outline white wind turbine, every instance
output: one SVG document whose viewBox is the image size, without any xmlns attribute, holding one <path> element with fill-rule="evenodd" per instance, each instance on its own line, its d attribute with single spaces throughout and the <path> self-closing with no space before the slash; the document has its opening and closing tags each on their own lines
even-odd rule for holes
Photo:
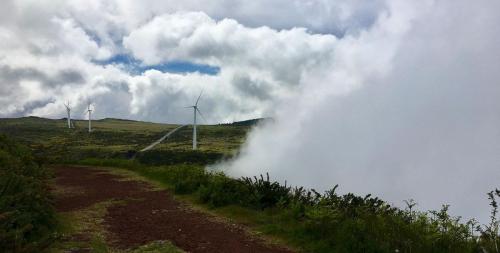
<svg viewBox="0 0 500 253">
<path fill-rule="evenodd" d="M 195 105 L 184 107 L 187 108 L 193 108 L 194 115 L 193 126 L 193 150 L 196 150 L 197 148 L 197 114 L 198 112 L 203 119 L 205 119 L 204 118 L 201 112 L 198 108 L 198 103 L 203 92 L 204 91 L 202 91 L 196 101 Z"/>
<path fill-rule="evenodd" d="M 93 110 L 91 108 L 91 104 L 92 106 L 91 102 L 88 102 L 88 107 L 86 112 L 88 113 L 88 132 L 90 133 L 92 131 L 91 124 L 91 115 Z"/>
<path fill-rule="evenodd" d="M 66 107 L 67 113 L 67 122 L 68 128 L 72 128 L 71 115 L 71 111 L 70 102 L 68 101 L 63 105 Z"/>
</svg>

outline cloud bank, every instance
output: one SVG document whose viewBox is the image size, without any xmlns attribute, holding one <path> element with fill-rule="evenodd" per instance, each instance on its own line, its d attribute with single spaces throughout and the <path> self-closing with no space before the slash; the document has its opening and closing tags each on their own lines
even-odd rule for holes
<svg viewBox="0 0 500 253">
<path fill-rule="evenodd" d="M 295 94 L 305 72 L 329 64 L 338 37 L 332 34 L 312 34 L 313 25 L 307 28 L 294 28 L 304 23 L 292 17 L 283 17 L 280 25 L 261 26 L 259 22 L 251 22 L 247 19 L 236 20 L 240 15 L 229 15 L 234 9 L 251 11 L 257 15 L 267 16 L 259 6 L 263 6 L 265 2 L 256 2 L 251 7 L 243 1 L 230 4 L 221 1 L 208 4 L 201 9 L 195 1 L 178 4 L 169 1 L 160 3 L 153 1 L 147 4 L 130 1 L 57 1 L 53 2 L 7 1 L 0 22 L 0 69 L 2 76 L 0 117 L 32 115 L 56 118 L 65 116 L 62 102 L 71 100 L 75 110 L 83 112 L 88 100 L 94 101 L 96 108 L 95 117 L 118 117 L 161 122 L 188 123 L 191 116 L 182 108 L 192 103 L 202 89 L 206 91 L 200 105 L 210 123 L 223 122 L 274 115 L 274 108 L 279 101 Z M 174 62 L 186 62 L 192 66 L 214 66 L 219 70 L 211 74 L 193 71 L 178 73 L 161 70 L 162 65 Z M 332 18 L 346 20 L 365 12 L 359 4 L 348 7 L 346 3 L 339 3 L 330 14 Z M 360 29 L 359 23 L 350 25 L 347 21 L 341 25 L 346 32 L 350 26 L 354 32 Z M 310 3 L 309 10 L 319 9 L 330 4 Z M 283 8 L 284 2 L 276 2 L 275 8 Z M 295 6 L 302 8 L 303 3 L 297 2 Z"/>
<path fill-rule="evenodd" d="M 403 200 L 413 198 L 418 202 L 420 210 L 439 209 L 441 204 L 451 204 L 451 212 L 468 218 L 477 217 L 485 222 L 489 212 L 485 193 L 499 186 L 500 178 L 500 74 L 496 69 L 500 62 L 500 32 L 496 27 L 500 19 L 492 10 L 497 3 L 485 0 L 470 6 L 466 1 L 450 3 L 439 1 L 416 5 L 394 2 L 388 14 L 379 18 L 375 26 L 358 37 L 344 39 L 337 44 L 334 67 L 304 80 L 300 96 L 280 106 L 276 123 L 259 128 L 252 132 L 240 157 L 231 163 L 222 165 L 232 174 L 248 176 L 268 172 L 278 180 L 324 190 L 339 184 L 342 192 L 371 193 L 384 198 L 397 205 L 401 205 Z M 471 17 L 466 22 L 464 16 Z"/>
</svg>

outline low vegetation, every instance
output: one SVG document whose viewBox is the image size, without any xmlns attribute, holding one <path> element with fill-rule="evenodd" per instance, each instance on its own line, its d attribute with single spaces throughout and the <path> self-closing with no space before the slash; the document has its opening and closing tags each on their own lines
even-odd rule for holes
<svg viewBox="0 0 500 253">
<path fill-rule="evenodd" d="M 28 149 L 8 139 L 5 135 L 0 135 L 0 249 L 4 252 L 30 252 L 41 251 L 49 246 L 55 239 L 56 220 L 48 185 L 50 178 L 50 174 L 48 170 L 38 164 Z"/>
<path fill-rule="evenodd" d="M 114 158 L 127 159 L 135 155 L 138 160 L 151 165 L 187 163 L 205 164 L 213 162 L 223 157 L 233 156 L 243 142 L 248 131 L 251 127 L 248 122 L 244 124 L 213 125 L 206 125 L 198 126 L 198 152 L 191 152 L 192 128 L 188 127 L 180 130 L 167 141 L 158 145 L 152 150 L 144 153 L 136 154 L 137 151 L 149 145 L 171 130 L 177 127 L 177 125 L 142 122 L 112 119 L 106 119 L 93 121 L 93 132 L 89 135 L 85 121 L 75 121 L 75 129 L 66 129 L 66 120 L 54 120 L 32 117 L 13 119 L 0 119 L 0 132 L 10 136 L 18 142 L 31 148 L 35 155 L 47 163 L 70 163 L 88 158 L 98 158 L 105 159 Z"/>
</svg>

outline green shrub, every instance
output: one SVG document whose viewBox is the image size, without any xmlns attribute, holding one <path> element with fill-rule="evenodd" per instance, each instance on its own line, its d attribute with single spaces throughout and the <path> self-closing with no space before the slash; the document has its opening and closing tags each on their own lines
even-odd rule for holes
<svg viewBox="0 0 500 253">
<path fill-rule="evenodd" d="M 207 180 L 207 176 L 205 170 L 202 168 L 194 166 L 190 166 L 184 165 L 186 166 L 177 166 L 171 169 L 172 175 L 172 183 L 174 187 L 174 190 L 176 193 L 183 194 L 193 193 L 197 191 L 201 185 L 206 184 Z"/>
<path fill-rule="evenodd" d="M 0 135 L 0 248 L 5 252 L 39 252 L 46 248 L 54 240 L 55 236 L 54 232 L 56 224 L 55 213 L 53 208 L 47 181 L 50 177 L 50 173 L 45 169 L 36 163 L 28 149 L 20 146 L 4 137 Z"/>
<path fill-rule="evenodd" d="M 166 166 L 140 169 L 136 170 L 142 175 L 152 179 L 156 180 L 169 186 L 173 188 L 174 192 L 180 194 L 188 194 L 193 193 L 197 191 L 201 185 L 206 184 L 208 179 L 208 175 L 203 167 L 196 166 L 192 165 L 178 165 L 176 166 Z"/>
<path fill-rule="evenodd" d="M 249 191 L 248 187 L 239 180 L 235 180 L 228 177 L 219 171 L 218 173 L 209 174 L 208 179 L 205 184 L 201 185 L 198 191 L 198 195 L 201 201 L 210 205 L 214 207 L 219 207 L 232 204 L 246 205 L 245 199 L 249 197 Z"/>
<path fill-rule="evenodd" d="M 269 178 L 269 174 L 266 174 L 266 179 L 264 179 L 263 175 L 260 175 L 260 178 L 254 177 L 253 179 L 248 177 L 244 177 L 240 179 L 247 187 L 250 193 L 246 197 L 247 205 L 257 208 L 262 209 L 273 207 L 277 206 L 279 202 L 288 202 L 291 198 L 291 188 L 285 185 L 281 185 L 277 182 L 271 182 Z"/>
<path fill-rule="evenodd" d="M 481 246 L 484 251 L 489 252 L 493 252 L 497 253 L 500 252 L 500 235 L 499 237 L 500 229 L 500 219 L 497 217 L 499 213 L 498 210 L 498 203 L 497 198 L 500 198 L 500 189 L 496 189 L 488 193 L 487 194 L 488 198 L 490 201 L 491 211 L 490 220 L 489 224 L 481 226 L 477 226 L 476 229 L 481 235 Z"/>
</svg>

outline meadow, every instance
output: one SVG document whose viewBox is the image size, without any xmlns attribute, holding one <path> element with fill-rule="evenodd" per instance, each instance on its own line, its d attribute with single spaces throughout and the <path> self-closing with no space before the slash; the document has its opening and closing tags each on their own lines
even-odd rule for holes
<svg viewBox="0 0 500 253">
<path fill-rule="evenodd" d="M 498 252 L 499 239 L 498 202 L 500 191 L 496 190 L 484 195 L 490 199 L 491 205 L 477 208 L 490 208 L 492 216 L 489 224 L 478 224 L 475 220 L 465 221 L 449 215 L 447 205 L 436 211 L 415 211 L 415 202 L 408 200 L 406 208 L 397 208 L 374 196 L 359 196 L 352 194 L 338 194 L 335 187 L 328 191 L 320 193 L 313 190 L 279 184 L 271 180 L 272 175 L 256 175 L 252 178 L 230 178 L 222 173 L 205 169 L 205 165 L 236 155 L 253 123 L 204 126 L 199 126 L 199 150 L 191 151 L 192 128 L 188 127 L 154 149 L 144 153 L 136 152 L 177 126 L 124 120 L 108 119 L 93 122 L 94 131 L 88 134 L 85 121 L 77 121 L 75 130 L 65 128 L 65 120 L 51 120 L 32 117 L 28 118 L 0 120 L 0 133 L 30 148 L 33 153 L 32 159 L 39 164 L 59 164 L 63 163 L 122 168 L 159 183 L 187 202 L 214 213 L 247 225 L 257 232 L 304 252 Z"/>
<path fill-rule="evenodd" d="M 57 120 L 52 120 L 34 117 L 16 119 L 0 119 L 0 132 L 31 148 L 37 156 L 49 163 L 70 163 L 86 158 L 119 158 L 128 159 L 138 151 L 155 141 L 169 131 L 177 127 L 177 125 L 152 123 L 115 119 L 107 119 L 92 121 L 93 132 L 89 135 L 87 127 L 87 121 L 76 120 L 74 129 L 67 129 L 65 119 Z M 206 125 L 198 126 L 198 151 L 192 151 L 192 128 L 188 127 L 180 130 L 167 141 L 163 142 L 150 151 L 136 156 L 140 160 L 157 164 L 167 163 L 170 161 L 155 161 L 169 156 L 174 160 L 176 156 L 180 158 L 169 163 L 181 163 L 186 162 L 190 163 L 207 164 L 223 157 L 229 157 L 235 155 L 239 147 L 244 141 L 247 132 L 252 125 L 237 123 L 222 125 Z M 160 155 L 165 152 L 166 156 Z M 190 155 L 196 157 L 191 159 Z"/>
</svg>

